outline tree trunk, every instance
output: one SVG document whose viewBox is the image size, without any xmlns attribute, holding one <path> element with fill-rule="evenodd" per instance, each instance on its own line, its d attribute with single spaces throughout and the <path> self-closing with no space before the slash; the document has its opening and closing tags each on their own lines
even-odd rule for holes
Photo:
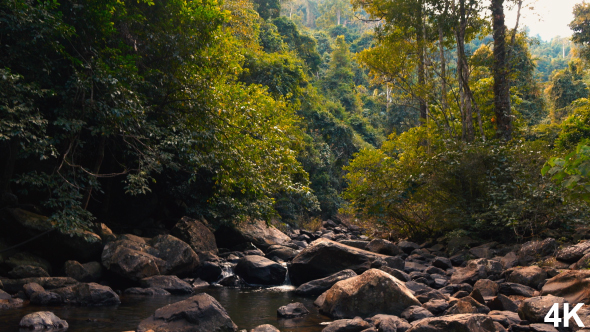
<svg viewBox="0 0 590 332">
<path fill-rule="evenodd" d="M 446 61 L 444 51 L 444 41 L 443 30 L 442 26 L 439 26 L 439 48 L 441 67 L 441 79 L 442 77 L 441 86 L 441 110 L 445 120 L 445 125 L 448 132 L 450 131 L 450 124 L 446 113 L 448 108 L 447 95 L 446 69 Z"/>
<path fill-rule="evenodd" d="M 457 73 L 459 77 L 461 113 L 462 115 L 462 124 L 463 131 L 462 136 L 463 140 L 469 142 L 473 141 L 475 137 L 473 123 L 473 115 L 471 89 L 468 87 L 470 74 L 465 53 L 465 37 L 467 25 L 466 15 L 465 0 L 459 0 L 459 24 L 456 30 L 457 48 Z"/>
<path fill-rule="evenodd" d="M 420 11 L 418 14 L 419 20 L 419 24 L 417 28 L 417 41 L 419 57 L 418 76 L 419 90 L 423 91 L 425 90 L 426 78 L 425 50 L 424 49 L 425 37 L 423 17 L 422 3 L 420 3 Z M 420 118 L 424 125 L 426 125 L 427 115 L 427 104 L 425 98 L 424 93 L 420 93 L 419 107 L 420 111 Z"/>
<path fill-rule="evenodd" d="M 96 158 L 94 168 L 93 166 L 92 172 L 93 174 L 98 175 L 104 158 L 104 154 L 106 142 L 106 137 L 102 136 L 100 140 Z M 83 199 L 83 207 L 86 211 L 87 210 L 91 196 L 93 188 L 94 187 L 90 186 L 89 187 L 86 191 L 85 195 Z"/>
<path fill-rule="evenodd" d="M 494 87 L 494 110 L 497 124 L 496 137 L 503 140 L 511 140 L 512 131 L 510 97 L 508 74 L 508 66 L 506 52 L 506 33 L 505 18 L 503 8 L 503 4 L 504 0 L 492 0 L 491 5 L 494 45 L 494 63 L 493 67 Z"/>
</svg>

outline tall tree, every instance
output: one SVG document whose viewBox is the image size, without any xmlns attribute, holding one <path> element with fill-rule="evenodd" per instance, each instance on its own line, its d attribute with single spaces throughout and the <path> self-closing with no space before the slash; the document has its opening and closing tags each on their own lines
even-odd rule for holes
<svg viewBox="0 0 590 332">
<path fill-rule="evenodd" d="M 504 0 L 491 0 L 492 25 L 493 29 L 494 47 L 493 51 L 494 57 L 493 73 L 494 81 L 494 109 L 497 128 L 496 137 L 506 141 L 512 139 L 512 123 L 510 99 L 510 86 L 508 74 L 509 74 L 509 66 L 507 54 L 506 37 L 506 30 L 504 10 Z"/>
</svg>

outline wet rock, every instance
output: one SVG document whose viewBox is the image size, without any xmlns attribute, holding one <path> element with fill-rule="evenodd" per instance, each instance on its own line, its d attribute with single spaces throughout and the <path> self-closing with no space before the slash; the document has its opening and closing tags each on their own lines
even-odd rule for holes
<svg viewBox="0 0 590 332">
<path fill-rule="evenodd" d="M 473 287 L 475 289 L 479 290 L 482 296 L 485 297 L 492 296 L 496 296 L 498 292 L 499 288 L 499 287 L 497 283 L 488 279 L 479 279 L 481 280 L 477 280 Z"/>
<path fill-rule="evenodd" d="M 201 288 L 205 288 L 210 286 L 211 285 L 207 282 L 198 278 L 191 283 L 192 288 L 193 286 L 193 290 L 195 290 Z"/>
<path fill-rule="evenodd" d="M 403 311 L 400 316 L 409 322 L 411 322 L 435 316 L 430 311 L 420 306 L 410 306 Z"/>
<path fill-rule="evenodd" d="M 49 273 L 53 272 L 52 271 L 50 262 L 42 258 L 27 252 L 19 252 L 5 259 L 4 264 L 11 268 L 15 268 L 22 265 L 30 265 L 40 267 Z"/>
<path fill-rule="evenodd" d="M 526 320 L 531 323 L 544 323 L 544 318 L 547 314 L 552 306 L 556 303 L 558 303 L 560 307 L 560 313 L 564 312 L 563 311 L 563 304 L 567 302 L 564 298 L 551 295 L 545 296 L 539 296 L 530 298 L 523 301 L 519 306 L 518 313 L 521 319 Z"/>
<path fill-rule="evenodd" d="M 94 282 L 99 281 L 102 276 L 102 271 L 103 269 L 100 263 L 96 262 L 91 262 L 83 264 L 72 260 L 70 260 L 65 262 L 65 270 L 66 276 L 70 277 L 78 281 L 83 282 Z"/>
<path fill-rule="evenodd" d="M 297 286 L 309 281 L 326 277 L 343 270 L 347 269 L 351 269 L 358 274 L 363 272 L 371 268 L 373 262 L 377 260 L 382 260 L 388 265 L 390 260 L 398 261 L 393 257 L 374 253 L 345 245 L 340 243 L 325 239 L 318 239 L 312 243 L 309 247 L 301 251 L 293 260 L 289 268 L 290 277 L 293 284 Z"/>
<path fill-rule="evenodd" d="M 337 283 L 325 293 L 325 299 L 320 309 L 324 313 L 335 318 L 351 318 L 356 316 L 367 317 L 377 314 L 386 314 L 399 315 L 408 307 L 412 305 L 421 306 L 420 302 L 414 297 L 409 289 L 400 281 L 385 272 L 375 269 L 371 269 L 358 276 L 341 281 Z"/>
<path fill-rule="evenodd" d="M 524 285 L 534 288 L 537 288 L 547 277 L 547 273 L 541 268 L 537 266 L 530 266 L 526 267 L 513 268 L 510 272 L 507 281 Z"/>
<path fill-rule="evenodd" d="M 215 236 L 212 231 L 208 228 L 205 220 L 200 221 L 185 216 L 180 219 L 171 230 L 170 234 L 183 241 L 186 243 L 198 254 L 206 252 L 210 252 L 216 254 L 218 250 Z"/>
<path fill-rule="evenodd" d="M 47 290 L 55 289 L 78 284 L 78 281 L 68 277 L 44 277 L 42 278 L 35 278 L 13 279 L 4 279 L 3 282 L 4 286 L 4 290 L 9 293 L 16 293 L 22 289 L 25 284 L 32 283 L 37 283 L 42 287 Z"/>
<path fill-rule="evenodd" d="M 141 279 L 140 285 L 145 288 L 158 288 L 163 289 L 173 294 L 192 294 L 193 290 L 192 286 L 188 283 L 180 279 L 176 276 L 167 276 L 159 275 Z"/>
<path fill-rule="evenodd" d="M 367 243 L 366 250 L 377 253 L 391 256 L 395 256 L 401 254 L 402 250 L 397 246 L 391 242 L 383 239 L 375 239 Z"/>
<path fill-rule="evenodd" d="M 34 292 L 30 297 L 30 301 L 32 304 L 49 306 L 54 305 L 60 305 L 64 303 L 63 299 L 61 295 L 51 291 L 47 291 L 43 290 L 43 291 Z"/>
<path fill-rule="evenodd" d="M 269 249 L 268 253 L 266 255 L 262 254 L 267 258 L 271 259 L 274 257 L 281 259 L 283 261 L 289 261 L 293 259 L 298 253 L 298 251 L 294 249 L 288 247 L 284 247 L 280 246 L 281 247 L 276 247 L 271 250 Z"/>
<path fill-rule="evenodd" d="M 120 300 L 119 297 L 110 287 L 97 284 L 98 283 L 81 283 L 77 285 L 61 288 L 53 290 L 53 292 L 60 295 L 65 304 L 86 305 L 90 305 L 107 306 L 120 304 Z"/>
<path fill-rule="evenodd" d="M 239 260 L 234 272 L 250 284 L 269 285 L 279 285 L 283 283 L 286 277 L 287 269 L 283 266 L 264 257 L 258 256 L 245 256 Z"/>
<path fill-rule="evenodd" d="M 300 317 L 309 314 L 309 310 L 301 303 L 299 302 L 294 302 L 296 303 L 291 303 L 285 306 L 280 307 L 277 311 L 277 313 L 278 317 L 283 318 L 291 318 Z"/>
<path fill-rule="evenodd" d="M 429 318 L 416 322 L 407 332 L 421 332 L 425 331 L 432 332 L 447 332 L 451 331 L 462 332 L 496 332 L 497 330 L 492 319 L 486 315 L 480 314 L 458 314 L 446 316 Z"/>
<path fill-rule="evenodd" d="M 291 242 L 290 238 L 275 227 L 268 226 L 265 221 L 259 220 L 252 222 L 245 222 L 241 223 L 235 227 L 220 227 L 215 233 L 216 240 L 219 247 L 223 247 L 230 248 L 241 243 L 252 242 L 255 246 L 264 250 L 273 245 L 284 245 Z"/>
<path fill-rule="evenodd" d="M 531 297 L 535 295 L 535 290 L 531 287 L 515 283 L 505 282 L 500 284 L 499 285 L 499 292 L 500 294 L 509 295 L 518 295 L 527 297 Z"/>
<path fill-rule="evenodd" d="M 552 295 L 565 298 L 570 303 L 590 303 L 590 271 L 586 270 L 577 270 L 575 271 L 565 271 L 548 280 L 542 288 L 541 295 Z"/>
<path fill-rule="evenodd" d="M 213 282 L 218 281 L 222 274 L 222 266 L 218 263 L 209 261 L 205 261 L 200 264 L 196 271 L 196 276 L 208 282 Z"/>
<path fill-rule="evenodd" d="M 237 331 L 237 327 L 228 315 L 225 309 L 211 296 L 205 293 L 201 293 L 182 301 L 174 303 L 159 309 L 150 317 L 142 321 L 138 327 L 137 332 L 146 332 L 150 330 L 157 332 L 190 331 L 193 332 L 233 332 Z"/>
<path fill-rule="evenodd" d="M 0 310 L 9 310 L 14 309 L 21 308 L 24 306 L 24 302 L 22 299 L 18 298 L 12 298 L 8 299 L 0 299 Z"/>
<path fill-rule="evenodd" d="M 336 273 L 332 275 L 325 278 L 314 280 L 303 284 L 298 287 L 295 292 L 296 294 L 304 296 L 315 296 L 319 295 L 328 290 L 336 283 L 342 280 L 357 276 L 357 274 L 352 270 L 348 269 Z"/>
<path fill-rule="evenodd" d="M 28 314 L 22 318 L 19 324 L 20 327 L 31 330 L 59 329 L 67 329 L 69 326 L 67 322 L 63 320 L 58 317 L 53 313 L 48 311 L 42 311 Z"/>
<path fill-rule="evenodd" d="M 239 288 L 246 285 L 246 282 L 241 279 L 238 275 L 232 275 L 221 279 L 218 283 L 218 284 L 223 286 L 235 288 Z"/>
<path fill-rule="evenodd" d="M 263 324 L 265 325 L 261 325 L 249 331 L 252 332 L 281 332 L 277 328 L 269 324 Z"/>
<path fill-rule="evenodd" d="M 360 332 L 371 327 L 371 325 L 359 317 L 355 317 L 354 319 L 345 319 L 337 320 L 331 323 L 325 328 L 321 332 Z"/>
<path fill-rule="evenodd" d="M 31 265 L 21 265 L 16 267 L 8 273 L 11 278 L 16 279 L 32 278 L 41 277 L 50 277 L 47 271 L 40 267 Z"/>
<path fill-rule="evenodd" d="M 148 245 L 129 240 L 123 238 L 113 242 L 108 243 L 104 248 L 102 255 L 102 264 L 106 269 L 132 281 L 137 281 L 144 278 L 160 274 L 160 266 L 163 270 L 166 264 L 163 260 L 148 253 Z"/>
<path fill-rule="evenodd" d="M 163 289 L 159 288 L 147 288 L 133 287 L 125 290 L 124 294 L 128 295 L 149 296 L 166 296 L 171 295 L 171 293 Z"/>
</svg>

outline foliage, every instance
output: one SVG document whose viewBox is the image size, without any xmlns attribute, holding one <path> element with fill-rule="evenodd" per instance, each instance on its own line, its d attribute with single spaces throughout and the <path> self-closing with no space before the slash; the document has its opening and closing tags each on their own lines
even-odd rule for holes
<svg viewBox="0 0 590 332">
<path fill-rule="evenodd" d="M 589 140 L 578 144 L 575 150 L 567 155 L 563 158 L 554 157 L 548 160 L 542 170 L 542 175 L 552 175 L 551 179 L 561 185 L 569 191 L 570 195 L 574 198 L 583 200 L 590 204 L 590 146 L 588 146 Z"/>
</svg>

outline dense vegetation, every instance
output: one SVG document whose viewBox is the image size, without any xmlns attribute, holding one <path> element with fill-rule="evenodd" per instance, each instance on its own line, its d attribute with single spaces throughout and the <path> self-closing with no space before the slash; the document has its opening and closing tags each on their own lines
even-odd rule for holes
<svg viewBox="0 0 590 332">
<path fill-rule="evenodd" d="M 587 216 L 589 166 L 590 110 L 586 73 L 590 32 L 584 24 L 590 5 L 576 5 L 573 42 L 559 37 L 547 42 L 518 27 L 509 30 L 501 12 L 520 1 L 432 0 L 299 0 L 153 1 L 99 0 L 57 1 L 0 0 L 0 180 L 1 206 L 23 206 L 51 217 L 62 228 L 92 227 L 94 220 L 129 229 L 167 227 L 181 215 L 202 216 L 217 226 L 255 218 L 302 225 L 319 218 L 348 218 L 401 236 L 430 237 L 450 231 L 527 237 L 551 229 L 568 229 Z"/>
</svg>

